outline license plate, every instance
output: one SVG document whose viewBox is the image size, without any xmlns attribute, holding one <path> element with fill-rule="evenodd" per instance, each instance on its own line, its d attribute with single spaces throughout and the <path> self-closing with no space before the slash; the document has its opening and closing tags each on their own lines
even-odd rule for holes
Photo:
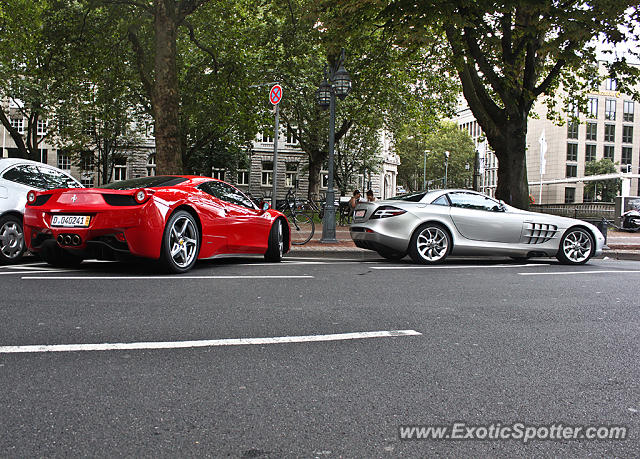
<svg viewBox="0 0 640 459">
<path fill-rule="evenodd" d="M 51 222 L 51 226 L 62 227 L 88 227 L 90 222 L 91 216 L 63 215 L 53 215 Z"/>
<path fill-rule="evenodd" d="M 366 214 L 366 209 L 362 209 L 360 210 L 356 210 L 354 214 L 355 218 L 363 218 Z"/>
</svg>

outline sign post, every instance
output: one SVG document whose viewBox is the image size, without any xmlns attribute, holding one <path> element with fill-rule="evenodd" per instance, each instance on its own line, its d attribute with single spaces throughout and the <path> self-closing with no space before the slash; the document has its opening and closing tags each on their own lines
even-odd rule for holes
<svg viewBox="0 0 640 459">
<path fill-rule="evenodd" d="M 274 141 L 273 167 L 272 180 L 272 196 L 271 205 L 273 209 L 276 209 L 277 183 L 277 158 L 278 150 L 279 128 L 279 104 L 282 98 L 282 88 L 279 84 L 275 84 L 270 90 L 269 99 L 273 105 L 275 114 L 274 133 L 273 139 Z"/>
</svg>

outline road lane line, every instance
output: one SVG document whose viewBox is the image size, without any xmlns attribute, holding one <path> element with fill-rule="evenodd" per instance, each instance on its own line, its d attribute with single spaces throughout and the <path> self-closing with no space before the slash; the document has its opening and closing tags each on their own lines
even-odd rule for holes
<svg viewBox="0 0 640 459">
<path fill-rule="evenodd" d="M 549 266 L 548 264 L 544 264 L 531 264 L 509 265 L 483 265 L 461 266 L 410 266 L 412 265 L 404 266 L 391 266 L 371 267 L 371 269 L 380 270 L 399 270 L 422 269 L 481 269 L 504 268 L 519 268 L 526 267 Z"/>
<path fill-rule="evenodd" d="M 313 279 L 315 276 L 305 275 L 240 275 L 194 276 L 172 275 L 160 275 L 156 276 L 22 276 L 21 279 L 26 280 L 146 280 L 161 279 L 165 280 L 200 279 Z"/>
<path fill-rule="evenodd" d="M 418 336 L 422 334 L 414 330 L 393 330 L 389 331 L 359 332 L 334 334 L 254 338 L 221 339 L 189 341 L 159 342 L 109 343 L 82 344 L 42 345 L 0 346 L 0 354 L 7 353 L 36 353 L 59 352 L 94 351 L 168 349 L 228 346 L 278 344 L 335 341 L 406 336 Z"/>
<path fill-rule="evenodd" d="M 42 273 L 65 272 L 77 271 L 79 270 L 57 269 L 42 269 L 44 270 L 39 270 L 31 271 L 27 272 L 30 274 Z M 23 269 L 22 271 L 10 271 L 0 272 L 0 275 L 19 274 L 23 275 L 27 273 Z"/>
<path fill-rule="evenodd" d="M 526 273 L 518 273 L 519 275 L 526 276 L 531 276 L 554 275 L 554 276 L 561 275 L 570 275 L 591 274 L 614 273 L 618 274 L 635 273 L 640 273 L 640 270 L 585 270 L 583 271 L 578 271 L 556 272 L 548 272 Z"/>
</svg>

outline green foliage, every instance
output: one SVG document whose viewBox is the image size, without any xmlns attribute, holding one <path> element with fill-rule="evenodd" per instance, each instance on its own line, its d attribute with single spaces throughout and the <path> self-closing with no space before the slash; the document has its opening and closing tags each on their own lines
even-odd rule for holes
<svg viewBox="0 0 640 459">
<path fill-rule="evenodd" d="M 589 200 L 593 201 L 608 202 L 614 202 L 615 198 L 619 193 L 621 189 L 622 179 L 610 179 L 612 180 L 592 181 L 585 182 L 584 189 L 585 201 Z M 585 164 L 585 176 L 613 174 L 619 172 L 617 167 L 618 163 L 615 163 L 609 159 L 605 158 L 597 161 L 590 161 Z"/>
<path fill-rule="evenodd" d="M 398 184 L 405 186 L 406 190 L 415 191 L 423 189 L 424 163 L 426 152 L 426 175 L 427 189 L 440 188 L 444 187 L 445 167 L 445 150 L 450 152 L 447 171 L 447 187 L 452 188 L 470 188 L 472 184 L 475 158 L 475 149 L 473 141 L 466 131 L 461 131 L 453 122 L 444 122 L 430 129 L 426 129 L 413 125 L 407 126 L 397 134 L 395 149 L 401 160 L 401 164 L 398 168 Z"/>
<path fill-rule="evenodd" d="M 352 190 L 358 186 L 357 179 L 360 174 L 368 177 L 369 173 L 374 173 L 379 172 L 381 147 L 380 142 L 380 134 L 378 131 L 355 125 L 342 139 L 335 151 L 335 184 L 342 195 L 349 195 Z"/>
</svg>

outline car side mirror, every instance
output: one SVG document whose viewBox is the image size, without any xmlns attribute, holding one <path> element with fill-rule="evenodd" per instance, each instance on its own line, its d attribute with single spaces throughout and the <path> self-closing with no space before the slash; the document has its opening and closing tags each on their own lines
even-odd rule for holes
<svg viewBox="0 0 640 459">
<path fill-rule="evenodd" d="M 270 209 L 271 207 L 270 203 L 263 201 L 261 201 L 259 206 L 261 210 L 265 211 Z"/>
</svg>

